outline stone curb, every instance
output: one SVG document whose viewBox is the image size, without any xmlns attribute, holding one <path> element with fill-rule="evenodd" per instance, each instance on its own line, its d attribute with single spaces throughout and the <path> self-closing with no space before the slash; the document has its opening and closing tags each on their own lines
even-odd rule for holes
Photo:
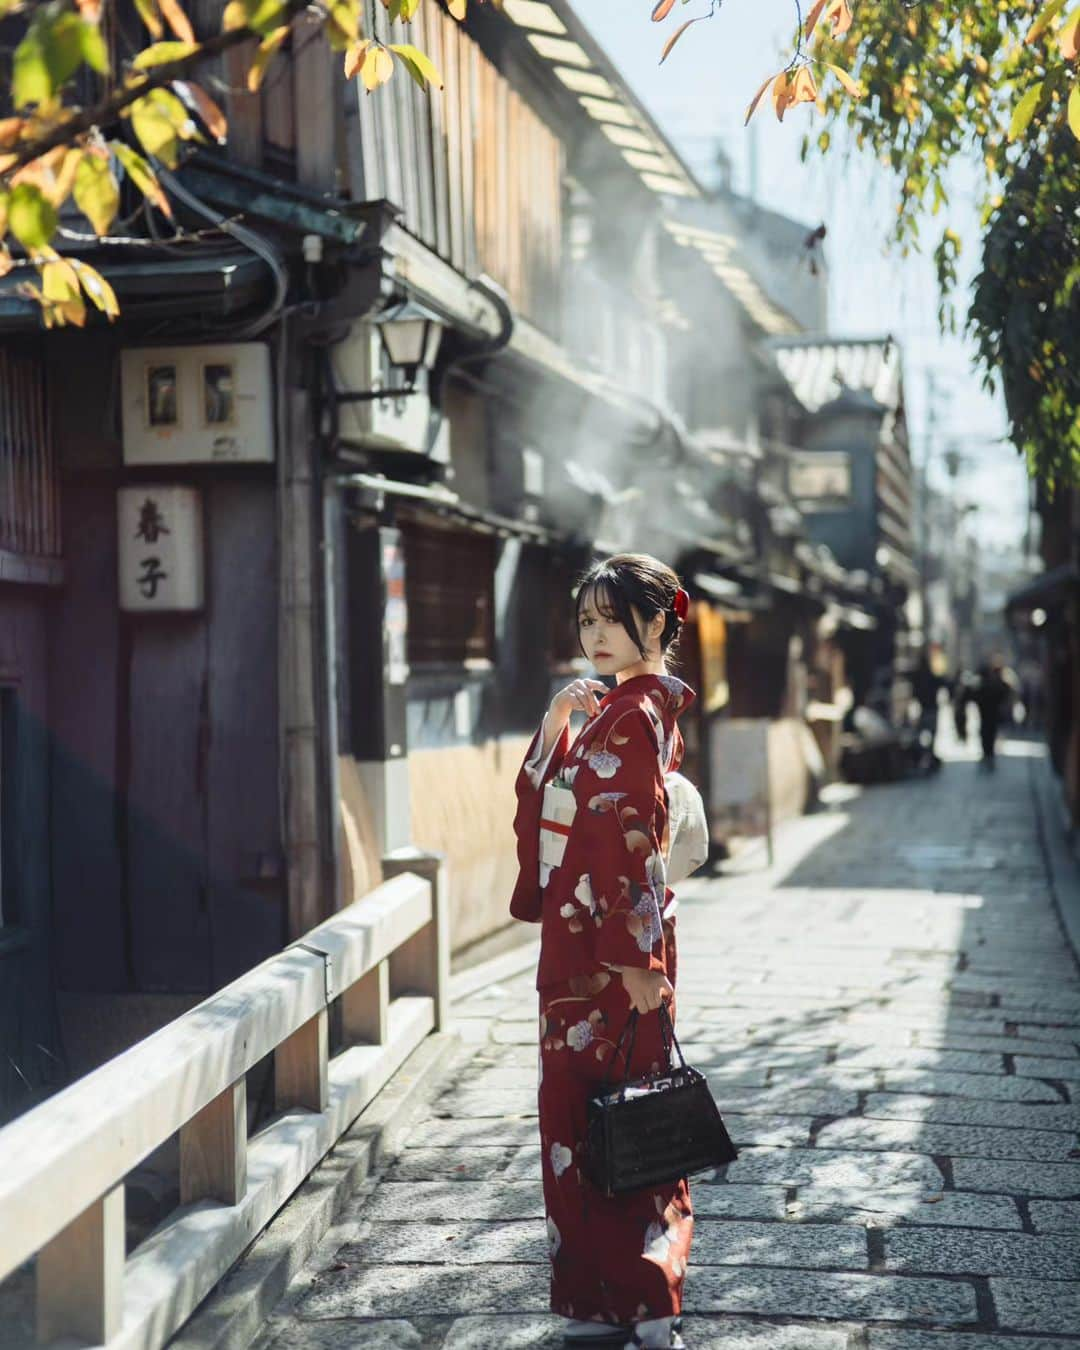
<svg viewBox="0 0 1080 1350">
<path fill-rule="evenodd" d="M 386 1154 L 394 1152 L 398 1141 L 445 1071 L 460 1043 L 452 1034 L 435 1033 L 423 1041 L 243 1256 L 214 1289 L 179 1334 L 169 1342 L 170 1350 L 245 1350 L 262 1330 L 273 1310 L 333 1224 L 355 1190 L 375 1171 Z"/>
<path fill-rule="evenodd" d="M 509 950 L 476 965 L 468 967 L 450 976 L 450 1003 L 461 1001 L 488 986 L 522 973 L 537 964 L 539 953 L 539 941 L 530 933 L 523 935 L 523 941 Z"/>
</svg>

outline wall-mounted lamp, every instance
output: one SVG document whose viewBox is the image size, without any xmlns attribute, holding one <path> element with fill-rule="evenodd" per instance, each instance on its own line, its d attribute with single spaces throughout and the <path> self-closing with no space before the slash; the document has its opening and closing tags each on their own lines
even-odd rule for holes
<svg viewBox="0 0 1080 1350">
<path fill-rule="evenodd" d="M 406 380 L 406 389 L 398 392 L 414 392 L 417 375 L 421 367 L 431 371 L 436 361 L 445 325 L 441 319 L 411 299 L 403 298 L 400 302 L 385 310 L 377 317 L 382 345 L 389 361 L 394 368 L 403 372 Z"/>
<path fill-rule="evenodd" d="M 394 400 L 419 392 L 416 382 L 421 367 L 430 372 L 435 365 L 446 324 L 441 318 L 412 299 L 404 296 L 397 299 L 369 320 L 378 326 L 381 344 L 391 367 L 404 375 L 405 383 L 403 387 L 386 387 L 367 390 L 333 391 L 332 398 L 333 403 L 349 403 Z"/>
</svg>

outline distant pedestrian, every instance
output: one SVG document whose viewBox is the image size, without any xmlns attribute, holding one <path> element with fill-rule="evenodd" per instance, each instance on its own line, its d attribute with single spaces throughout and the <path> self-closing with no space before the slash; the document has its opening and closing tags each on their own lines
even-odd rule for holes
<svg viewBox="0 0 1080 1350">
<path fill-rule="evenodd" d="M 960 744 L 966 745 L 968 736 L 968 716 L 972 698 L 974 678 L 967 670 L 960 671 L 954 683 L 952 693 L 952 710 L 956 737 Z"/>
<path fill-rule="evenodd" d="M 1002 719 L 1011 700 L 1012 692 L 1003 675 L 1004 663 L 1000 656 L 995 655 L 980 668 L 978 679 L 973 698 L 980 714 L 980 735 L 982 751 L 982 761 L 987 769 L 994 769 L 996 762 L 996 743 Z"/>
<path fill-rule="evenodd" d="M 939 695 L 946 682 L 933 668 L 930 651 L 925 649 L 912 676 L 912 692 L 919 705 L 918 733 L 920 760 L 926 760 L 924 767 L 935 768 L 941 763 L 936 754 L 936 741 L 939 717 Z"/>
<path fill-rule="evenodd" d="M 586 1165 L 588 1100 L 600 1092 L 606 1078 L 641 1077 L 667 1063 L 658 1009 L 666 1000 L 673 1017 L 676 964 L 674 905 L 662 849 L 668 817 L 663 775 L 679 766 L 684 746 L 676 718 L 694 702 L 695 692 L 668 672 L 667 657 L 687 612 L 688 598 L 673 570 L 649 555 L 622 554 L 589 568 L 576 595 L 578 644 L 600 674 L 616 678 L 611 690 L 595 679 L 576 679 L 555 696 L 518 775 L 515 822 L 520 870 L 510 908 L 515 917 L 542 924 L 539 966 L 540 1046 L 539 1129 L 551 1276 L 551 1309 L 566 1319 L 565 1340 L 582 1344 L 620 1337 L 625 1347 L 683 1347 L 678 1318 L 694 1226 L 686 1179 L 608 1197 L 589 1181 Z M 640 1014 L 634 1040 L 618 1048 L 632 1008 Z M 579 710 L 587 722 L 572 745 L 567 722 Z"/>
</svg>

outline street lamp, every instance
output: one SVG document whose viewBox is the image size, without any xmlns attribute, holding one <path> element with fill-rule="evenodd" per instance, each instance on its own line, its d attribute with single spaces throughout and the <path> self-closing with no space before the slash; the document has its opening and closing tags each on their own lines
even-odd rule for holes
<svg viewBox="0 0 1080 1350">
<path fill-rule="evenodd" d="M 419 368 L 431 369 L 435 364 L 444 329 L 444 322 L 433 313 L 409 298 L 402 298 L 399 302 L 376 316 L 382 345 L 391 367 L 402 372 L 405 378 L 405 388 L 393 391 L 395 395 L 414 393 Z"/>
</svg>

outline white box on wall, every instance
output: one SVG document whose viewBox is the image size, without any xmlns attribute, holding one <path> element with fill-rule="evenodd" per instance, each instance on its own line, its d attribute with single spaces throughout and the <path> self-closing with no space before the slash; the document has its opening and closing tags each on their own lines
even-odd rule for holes
<svg viewBox="0 0 1080 1350">
<path fill-rule="evenodd" d="M 201 610 L 204 603 L 204 557 L 202 504 L 199 490 L 184 486 L 142 485 L 118 489 L 118 556 L 120 609 L 130 612 L 191 612 Z"/>
<path fill-rule="evenodd" d="M 131 464 L 168 464 L 222 462 L 272 462 L 274 458 L 274 424 L 270 349 L 260 342 L 190 346 L 126 349 L 121 352 L 121 396 L 124 463 Z"/>
</svg>

